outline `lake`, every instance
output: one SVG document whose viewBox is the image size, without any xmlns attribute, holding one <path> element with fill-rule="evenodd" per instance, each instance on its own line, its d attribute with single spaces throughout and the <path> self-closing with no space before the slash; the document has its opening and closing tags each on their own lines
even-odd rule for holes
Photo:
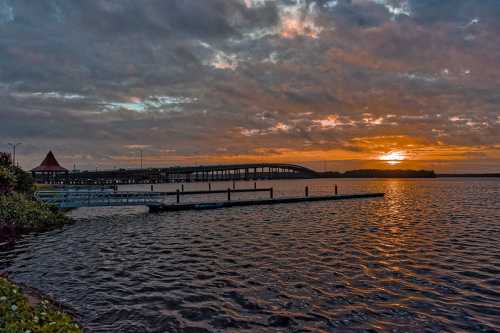
<svg viewBox="0 0 500 333">
<path fill-rule="evenodd" d="M 345 332 L 358 331 L 385 332 L 500 331 L 500 179 L 450 179 L 415 180 L 325 180 L 260 181 L 259 187 L 274 186 L 275 196 L 303 195 L 305 185 L 309 186 L 311 195 L 332 193 L 334 184 L 338 184 L 340 193 L 385 192 L 386 198 L 232 208 L 228 209 L 150 214 L 143 208 L 80 209 L 69 213 L 78 220 L 74 225 L 37 235 L 28 235 L 9 251 L 0 252 L 0 271 L 7 272 L 14 281 L 35 287 L 76 310 L 82 323 L 91 332 Z M 178 184 L 156 185 L 155 190 L 178 189 Z M 185 184 L 186 190 L 207 188 L 207 184 Z M 213 183 L 212 188 L 229 188 L 229 183 Z M 253 182 L 239 182 L 238 188 L 253 187 Z M 240 194 L 241 198 L 260 197 L 266 194 Z M 120 189 L 149 189 L 149 186 L 128 186 Z"/>
</svg>

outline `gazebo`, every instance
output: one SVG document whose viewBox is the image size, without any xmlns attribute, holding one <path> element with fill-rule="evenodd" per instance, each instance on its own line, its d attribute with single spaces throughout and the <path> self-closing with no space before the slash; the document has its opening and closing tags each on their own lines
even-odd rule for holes
<svg viewBox="0 0 500 333">
<path fill-rule="evenodd" d="M 66 174 L 69 172 L 66 168 L 62 167 L 56 159 L 52 151 L 49 151 L 45 158 L 39 166 L 31 170 L 32 174 L 35 179 L 42 179 L 43 181 L 47 181 L 52 178 L 60 174 Z"/>
</svg>

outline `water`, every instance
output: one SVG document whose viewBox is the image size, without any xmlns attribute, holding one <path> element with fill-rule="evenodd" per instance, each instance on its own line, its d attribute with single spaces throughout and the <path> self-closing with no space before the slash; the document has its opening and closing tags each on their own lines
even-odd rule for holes
<svg viewBox="0 0 500 333">
<path fill-rule="evenodd" d="M 334 183 L 338 183 L 342 193 L 385 191 L 387 198 L 363 200 L 233 208 L 222 210 L 183 212 L 152 215 L 139 208 L 83 209 L 72 212 L 79 222 L 63 229 L 24 238 L 12 251 L 1 253 L 0 270 L 6 271 L 15 281 L 29 284 L 76 309 L 89 332 L 345 332 L 369 330 L 379 332 L 500 331 L 500 179 L 435 179 L 431 180 L 353 180 L 283 181 L 271 183 L 277 195 L 301 195 L 307 183 L 311 193 L 331 193 Z M 207 186 L 203 184 L 187 184 L 186 190 Z M 225 189 L 228 184 L 212 184 Z M 162 185 L 170 189 L 179 185 Z"/>
</svg>

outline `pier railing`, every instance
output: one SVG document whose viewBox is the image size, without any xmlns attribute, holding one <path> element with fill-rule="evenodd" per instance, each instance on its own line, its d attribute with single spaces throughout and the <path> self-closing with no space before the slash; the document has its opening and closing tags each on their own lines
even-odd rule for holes
<svg viewBox="0 0 500 333">
<path fill-rule="evenodd" d="M 66 189 L 47 191 L 37 191 L 34 196 L 38 201 L 56 206 L 63 209 L 70 209 L 82 207 L 102 207 L 125 206 L 154 206 L 163 204 L 168 196 L 176 197 L 176 203 L 179 204 L 182 196 L 187 196 L 213 194 L 227 194 L 229 201 L 232 193 L 269 192 L 272 198 L 273 188 L 253 188 L 251 189 L 238 189 L 216 190 L 202 191 L 204 190 L 192 191 L 183 191 L 179 190 L 175 191 L 160 192 L 130 191 L 116 191 L 112 189 L 78 190 L 64 190 Z"/>
<path fill-rule="evenodd" d="M 60 208 L 67 209 L 85 207 L 125 206 L 160 205 L 163 201 L 165 197 L 157 193 L 143 192 L 125 192 L 103 191 L 40 191 L 35 194 L 36 199 L 42 202 L 58 206 Z"/>
</svg>

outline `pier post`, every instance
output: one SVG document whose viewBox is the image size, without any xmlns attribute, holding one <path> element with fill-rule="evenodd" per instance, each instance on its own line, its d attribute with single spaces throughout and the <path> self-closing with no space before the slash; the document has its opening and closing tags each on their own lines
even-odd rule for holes
<svg viewBox="0 0 500 333">
<path fill-rule="evenodd" d="M 151 185 L 150 188 L 151 188 L 151 192 L 155 191 L 154 190 L 154 185 Z"/>
<path fill-rule="evenodd" d="M 257 182 L 254 182 L 254 189 L 257 189 Z"/>
<path fill-rule="evenodd" d="M 176 201 L 179 205 L 180 201 L 180 192 L 178 188 L 176 191 Z"/>
<path fill-rule="evenodd" d="M 209 191 L 213 190 L 211 188 L 211 183 L 210 182 L 208 183 Z"/>
<path fill-rule="evenodd" d="M 184 192 L 184 184 L 181 184 L 181 191 Z"/>
<path fill-rule="evenodd" d="M 336 183 L 335 186 L 335 195 L 338 195 L 338 188 Z"/>
<path fill-rule="evenodd" d="M 305 197 L 308 197 L 309 195 L 309 188 L 307 185 L 305 188 Z"/>
<path fill-rule="evenodd" d="M 232 189 L 228 188 L 227 193 L 227 200 L 230 201 L 231 201 L 231 190 Z"/>
<path fill-rule="evenodd" d="M 272 186 L 270 189 L 270 199 L 274 199 L 274 190 Z"/>
</svg>

